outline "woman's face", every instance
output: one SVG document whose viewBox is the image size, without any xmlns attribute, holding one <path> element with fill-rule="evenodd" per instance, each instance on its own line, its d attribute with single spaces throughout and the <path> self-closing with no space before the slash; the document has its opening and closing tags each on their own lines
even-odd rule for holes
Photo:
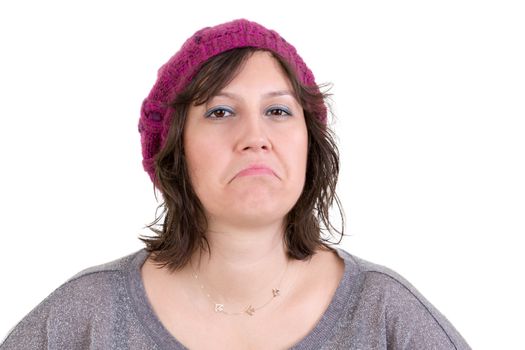
<svg viewBox="0 0 525 350">
<path fill-rule="evenodd" d="M 267 52 L 255 52 L 246 62 L 235 78 L 218 94 L 202 105 L 190 106 L 184 130 L 184 149 L 190 177 L 193 187 L 204 208 L 211 229 L 231 225 L 244 227 L 272 223 L 282 220 L 298 200 L 304 186 L 307 160 L 307 130 L 301 105 L 294 97 L 291 84 L 277 61 Z"/>
</svg>

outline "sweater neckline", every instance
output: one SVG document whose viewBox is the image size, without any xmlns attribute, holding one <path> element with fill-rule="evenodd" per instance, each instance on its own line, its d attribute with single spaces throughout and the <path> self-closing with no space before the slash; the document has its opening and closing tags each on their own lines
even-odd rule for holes
<svg viewBox="0 0 525 350">
<path fill-rule="evenodd" d="M 141 249 L 135 255 L 127 267 L 127 287 L 136 316 L 154 343 L 161 349 L 166 349 L 186 350 L 187 348 L 177 339 L 170 333 L 157 316 L 147 296 L 141 273 L 141 268 L 145 262 L 149 254 L 145 249 Z M 333 247 L 338 255 L 343 259 L 345 265 L 343 275 L 334 294 L 330 303 L 313 329 L 304 337 L 290 349 L 296 350 L 320 348 L 325 341 L 331 338 L 332 332 L 338 320 L 342 318 L 355 285 L 352 276 L 356 274 L 355 267 L 352 263 L 350 254 L 341 248 L 337 247 Z"/>
</svg>

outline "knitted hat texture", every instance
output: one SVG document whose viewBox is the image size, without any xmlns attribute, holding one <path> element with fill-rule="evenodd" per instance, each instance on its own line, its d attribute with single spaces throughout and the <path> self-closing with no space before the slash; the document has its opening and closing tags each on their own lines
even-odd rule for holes
<svg viewBox="0 0 525 350">
<path fill-rule="evenodd" d="M 169 105 L 179 93 L 187 87 L 202 65 L 209 59 L 228 50 L 244 47 L 252 47 L 272 51 L 284 59 L 292 68 L 302 84 L 308 86 L 316 86 L 313 74 L 298 54 L 295 48 L 276 32 L 268 29 L 257 23 L 243 19 L 239 19 L 212 27 L 207 27 L 198 31 L 183 44 L 180 50 L 158 69 L 157 79 L 149 94 L 142 104 L 138 128 L 141 138 L 143 166 L 153 182 L 155 173 L 154 157 L 165 143 L 173 114 L 173 109 Z M 317 116 L 322 122 L 326 122 L 326 108 L 323 104 L 317 112 Z"/>
</svg>

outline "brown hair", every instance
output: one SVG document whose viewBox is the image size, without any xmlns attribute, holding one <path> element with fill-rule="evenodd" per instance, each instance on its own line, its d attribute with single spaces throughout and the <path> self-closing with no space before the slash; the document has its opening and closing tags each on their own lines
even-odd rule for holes
<svg viewBox="0 0 525 350">
<path fill-rule="evenodd" d="M 177 96 L 170 104 L 173 110 L 172 121 L 165 144 L 155 157 L 155 171 L 156 185 L 165 200 L 156 209 L 163 208 L 162 212 L 148 227 L 157 236 L 140 238 L 146 245 L 146 250 L 152 254 L 152 259 L 161 266 L 167 266 L 172 272 L 185 266 L 196 248 L 206 246 L 211 254 L 211 249 L 205 234 L 207 227 L 207 222 L 202 205 L 192 187 L 188 172 L 183 145 L 183 132 L 188 108 L 192 104 L 198 105 L 204 103 L 216 94 L 234 78 L 250 55 L 259 49 L 247 47 L 230 50 L 214 57 L 205 62 L 185 90 Z M 331 248 L 326 244 L 332 242 L 322 237 L 322 231 L 337 232 L 340 236 L 338 244 L 344 235 L 344 216 L 341 204 L 335 191 L 339 170 L 339 153 L 332 131 L 317 116 L 329 94 L 321 91 L 319 86 L 305 86 L 299 82 L 293 70 L 286 61 L 272 52 L 290 81 L 297 99 L 303 108 L 308 135 L 308 152 L 306 176 L 303 191 L 298 200 L 286 217 L 284 239 L 289 257 L 300 260 L 308 259 L 314 254 L 316 249 L 322 247 Z M 329 209 L 335 200 L 342 222 L 341 231 L 337 230 L 329 221 Z M 157 223 L 164 217 L 163 225 Z"/>
</svg>

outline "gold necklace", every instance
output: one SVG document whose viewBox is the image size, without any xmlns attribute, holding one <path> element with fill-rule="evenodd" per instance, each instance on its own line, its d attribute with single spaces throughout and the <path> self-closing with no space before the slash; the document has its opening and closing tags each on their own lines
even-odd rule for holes
<svg viewBox="0 0 525 350">
<path fill-rule="evenodd" d="M 281 277 L 277 288 L 272 288 L 272 294 L 268 301 L 262 305 L 258 307 L 253 307 L 250 303 L 244 310 L 240 312 L 229 312 L 225 310 L 225 305 L 221 303 L 216 302 L 211 296 L 207 290 L 201 282 L 200 287 L 206 295 L 212 302 L 214 306 L 214 311 L 217 313 L 222 313 L 228 315 L 241 315 L 245 314 L 251 316 L 255 315 L 255 311 L 262 309 L 266 306 L 277 297 L 281 295 L 281 289 L 280 289 L 282 281 L 288 269 L 289 264 L 289 260 L 287 260 L 286 267 Z M 190 265 L 192 269 L 193 274 L 193 278 L 200 281 L 196 272 L 190 260 Z M 200 261 L 199 266 L 200 268 Z"/>
</svg>

